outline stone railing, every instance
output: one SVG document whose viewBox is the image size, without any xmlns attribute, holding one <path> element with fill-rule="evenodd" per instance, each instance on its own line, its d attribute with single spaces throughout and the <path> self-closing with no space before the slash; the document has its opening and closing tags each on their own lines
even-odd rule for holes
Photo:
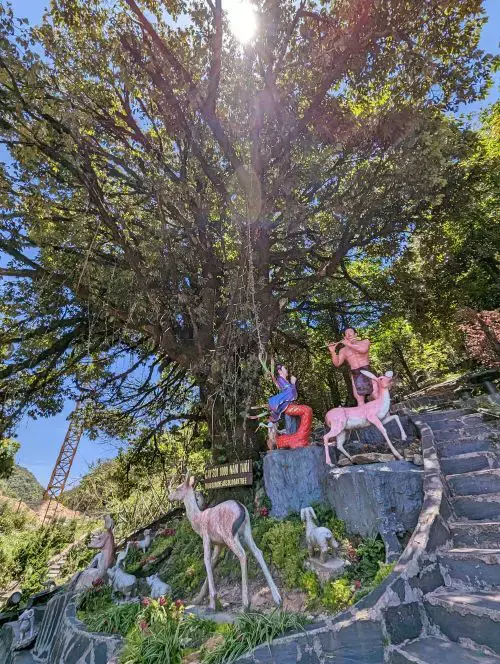
<svg viewBox="0 0 500 664">
<path fill-rule="evenodd" d="M 450 513 L 450 506 L 441 475 L 434 438 L 430 427 L 418 421 L 418 415 L 410 414 L 420 432 L 424 462 L 424 501 L 417 525 L 409 542 L 391 574 L 373 591 L 355 605 L 342 613 L 320 622 L 314 622 L 302 632 L 291 633 L 267 645 L 263 645 L 237 660 L 241 664 L 286 664 L 294 662 L 305 664 L 314 664 L 331 659 L 337 664 L 355 664 L 359 663 L 382 664 L 384 660 L 384 648 L 390 643 L 395 644 L 416 637 L 421 633 L 423 622 L 422 596 L 443 585 L 441 572 L 433 554 L 437 549 L 447 547 L 451 537 L 446 521 Z"/>
</svg>

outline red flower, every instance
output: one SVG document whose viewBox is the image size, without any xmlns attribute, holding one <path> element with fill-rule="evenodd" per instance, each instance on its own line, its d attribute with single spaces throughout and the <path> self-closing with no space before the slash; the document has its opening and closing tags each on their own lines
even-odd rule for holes
<svg viewBox="0 0 500 664">
<path fill-rule="evenodd" d="M 164 596 L 161 596 L 159 599 L 159 604 L 160 606 L 164 606 L 166 604 L 166 600 Z"/>
<path fill-rule="evenodd" d="M 354 586 L 356 590 L 359 590 L 361 587 L 361 581 L 359 580 L 354 580 Z"/>
<path fill-rule="evenodd" d="M 162 531 L 162 535 L 165 536 L 170 537 L 168 536 L 173 536 L 176 534 L 176 530 L 171 528 L 167 528 Z"/>
<path fill-rule="evenodd" d="M 269 515 L 269 511 L 267 507 L 261 507 L 259 511 L 261 517 L 266 517 Z"/>
<path fill-rule="evenodd" d="M 144 632 L 148 630 L 148 624 L 145 620 L 141 620 L 139 623 L 139 625 L 140 629 Z"/>
<path fill-rule="evenodd" d="M 178 599 L 175 602 L 175 606 L 178 608 L 180 608 L 184 606 L 184 602 L 182 600 Z"/>
<path fill-rule="evenodd" d="M 92 582 L 92 586 L 96 588 L 98 588 L 104 585 L 104 581 L 102 578 L 98 578 L 93 581 Z"/>
<path fill-rule="evenodd" d="M 142 605 L 145 606 L 149 606 L 151 603 L 151 599 L 149 598 L 144 598 L 142 601 Z"/>
</svg>

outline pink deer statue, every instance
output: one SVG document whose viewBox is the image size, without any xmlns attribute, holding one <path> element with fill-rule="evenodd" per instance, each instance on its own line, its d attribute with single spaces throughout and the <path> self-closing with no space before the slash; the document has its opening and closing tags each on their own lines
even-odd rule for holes
<svg viewBox="0 0 500 664">
<path fill-rule="evenodd" d="M 242 582 L 242 604 L 244 609 L 249 608 L 247 569 L 247 555 L 242 545 L 242 540 L 246 543 L 264 573 L 274 601 L 277 605 L 281 605 L 281 598 L 261 552 L 253 540 L 250 523 L 250 519 L 247 509 L 239 502 L 232 500 L 225 501 L 213 507 L 201 511 L 198 506 L 195 495 L 194 486 L 194 477 L 190 478 L 188 473 L 183 483 L 168 497 L 172 500 L 184 501 L 187 516 L 195 532 L 202 537 L 204 550 L 204 561 L 207 574 L 209 593 L 209 609 L 215 609 L 216 592 L 214 584 L 213 569 L 219 555 L 221 547 L 225 546 L 231 550 L 239 560 L 241 568 Z M 199 602 L 205 594 L 206 583 L 197 597 Z M 211 546 L 212 542 L 215 546 L 211 554 Z"/>
<path fill-rule="evenodd" d="M 403 458 L 394 447 L 389 438 L 383 424 L 393 420 L 397 423 L 401 432 L 402 440 L 406 440 L 406 435 L 398 415 L 389 415 L 390 405 L 390 395 L 389 390 L 393 381 L 393 374 L 390 370 L 384 375 L 378 377 L 367 370 L 360 371 L 372 380 L 374 399 L 356 407 L 340 407 L 329 410 L 325 417 L 325 422 L 330 429 L 323 438 L 325 448 L 326 464 L 332 465 L 329 450 L 329 441 L 335 437 L 337 449 L 350 459 L 350 455 L 346 452 L 343 446 L 346 438 L 346 432 L 355 429 L 365 428 L 373 424 L 379 429 L 393 454 L 398 460 Z"/>
<path fill-rule="evenodd" d="M 115 553 L 115 543 L 113 531 L 114 527 L 113 519 L 107 514 L 104 519 L 105 530 L 92 538 L 88 545 L 88 548 L 101 550 L 93 559 L 88 568 L 74 576 L 75 586 L 75 590 L 83 590 L 92 587 L 93 584 L 99 580 L 105 581 L 107 577 L 107 571 L 113 564 Z"/>
</svg>

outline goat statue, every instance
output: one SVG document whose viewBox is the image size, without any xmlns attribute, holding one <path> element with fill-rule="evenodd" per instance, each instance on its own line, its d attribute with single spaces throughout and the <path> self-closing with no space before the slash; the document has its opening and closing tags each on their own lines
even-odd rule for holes
<svg viewBox="0 0 500 664">
<path fill-rule="evenodd" d="M 319 550 L 320 554 L 320 562 L 325 563 L 329 550 L 333 551 L 339 547 L 338 543 L 334 538 L 332 533 L 328 528 L 316 525 L 317 518 L 313 508 L 309 506 L 301 509 L 300 513 L 301 519 L 306 524 L 306 539 L 309 555 L 312 559 L 315 550 Z"/>
<path fill-rule="evenodd" d="M 329 410 L 325 417 L 325 422 L 330 429 L 325 435 L 323 439 L 325 450 L 326 464 L 332 465 L 329 450 L 330 439 L 335 438 L 337 449 L 351 460 L 350 456 L 343 447 L 346 437 L 346 432 L 350 430 L 365 428 L 373 424 L 382 434 L 395 458 L 401 460 L 402 458 L 391 442 L 383 425 L 392 420 L 396 421 L 401 433 L 402 441 L 406 440 L 406 435 L 398 415 L 389 415 L 391 401 L 389 390 L 393 381 L 393 373 L 389 371 L 378 377 L 363 368 L 360 372 L 372 380 L 374 399 L 355 407 L 340 407 Z"/>
<path fill-rule="evenodd" d="M 233 500 L 227 500 L 215 506 L 201 511 L 197 503 L 194 488 L 194 478 L 188 474 L 182 484 L 168 497 L 172 501 L 184 501 L 187 516 L 195 532 L 203 538 L 204 560 L 207 576 L 209 595 L 209 609 L 215 609 L 216 595 L 213 573 L 213 569 L 223 546 L 229 548 L 236 556 L 240 562 L 242 581 L 242 604 L 244 609 L 249 608 L 247 567 L 247 555 L 241 541 L 246 543 L 262 570 L 269 586 L 274 601 L 277 605 L 281 605 L 281 598 L 261 552 L 253 540 L 248 511 L 241 503 Z M 197 601 L 201 601 L 206 593 L 206 582 L 197 597 Z M 215 547 L 211 553 L 212 542 Z"/>
</svg>

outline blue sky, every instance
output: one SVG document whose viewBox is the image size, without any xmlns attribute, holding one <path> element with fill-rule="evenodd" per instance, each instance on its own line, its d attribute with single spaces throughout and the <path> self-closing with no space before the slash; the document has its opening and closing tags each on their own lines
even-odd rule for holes
<svg viewBox="0 0 500 664">
<path fill-rule="evenodd" d="M 36 420 L 26 419 L 19 428 L 17 437 L 21 443 L 21 449 L 17 456 L 17 462 L 31 470 L 43 485 L 47 483 L 67 428 L 67 418 L 73 407 L 73 403 L 67 402 L 64 412 L 54 417 Z M 110 458 L 116 454 L 116 446 L 89 440 L 83 436 L 73 465 L 70 482 L 75 482 L 87 469 L 89 464 L 99 459 Z M 484 4 L 490 19 L 483 30 L 481 45 L 483 49 L 492 53 L 499 53 L 500 23 L 500 0 L 487 0 Z M 27 18 L 32 24 L 40 21 L 45 7 L 49 4 L 48 0 L 11 0 L 15 15 Z M 476 114 L 487 104 L 499 98 L 500 74 L 497 74 L 496 83 L 486 100 L 464 107 L 462 112 Z"/>
</svg>

